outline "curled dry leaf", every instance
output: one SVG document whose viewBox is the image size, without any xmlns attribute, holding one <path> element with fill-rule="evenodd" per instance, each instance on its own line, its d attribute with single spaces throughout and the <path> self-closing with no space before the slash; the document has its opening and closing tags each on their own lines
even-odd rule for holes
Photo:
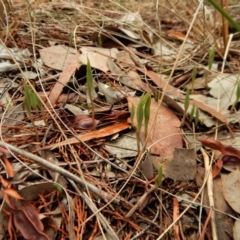
<svg viewBox="0 0 240 240">
<path fill-rule="evenodd" d="M 221 152 L 222 150 L 223 144 L 222 146 L 221 142 L 218 141 L 210 138 L 205 138 L 207 139 L 199 139 L 200 142 L 207 147 L 209 147 L 209 148 L 217 150 Z"/>
<path fill-rule="evenodd" d="M 81 115 L 71 116 L 67 116 L 65 119 L 72 124 L 73 127 L 78 129 L 89 130 L 94 128 L 99 122 L 99 120 L 93 119 L 90 114 L 83 114 Z"/>
<path fill-rule="evenodd" d="M 113 111 L 109 111 L 109 113 L 95 113 L 94 115 L 95 119 L 93 119 L 91 114 L 81 114 L 73 116 L 69 116 L 65 117 L 66 121 L 71 124 L 73 125 L 73 127 L 86 130 L 89 130 L 98 125 L 99 122 L 104 122 L 111 121 L 116 120 L 114 121 L 127 119 L 130 115 L 131 114 L 127 111 L 119 111 L 115 110 Z"/>
<path fill-rule="evenodd" d="M 99 122 L 99 120 L 96 120 L 92 118 L 85 118 L 87 119 L 83 119 L 80 121 L 79 122 L 77 126 L 77 127 L 81 129 L 88 130 L 93 129 Z"/>
<path fill-rule="evenodd" d="M 240 163 L 240 151 L 230 146 L 226 146 L 224 145 L 220 142 L 216 140 L 209 138 L 205 138 L 207 139 L 200 139 L 199 141 L 204 145 L 208 147 L 219 151 L 224 155 L 222 159 L 224 165 L 232 166 L 235 165 L 239 165 Z"/>
<path fill-rule="evenodd" d="M 8 189 L 4 189 L 3 191 L 5 195 L 6 199 L 6 201 L 10 206 L 11 202 L 9 201 L 8 203 L 8 198 L 6 197 L 12 197 L 10 198 L 21 200 L 23 199 L 16 190 L 9 188 Z"/>
<path fill-rule="evenodd" d="M 11 209 L 10 211 L 13 215 L 13 221 L 15 226 L 21 233 L 25 239 L 49 240 L 49 238 L 43 231 L 43 225 L 39 218 L 38 214 L 35 208 L 25 201 L 21 199 L 21 209 Z"/>
<path fill-rule="evenodd" d="M 18 192 L 13 189 L 5 189 L 4 192 L 5 197 L 5 201 L 8 206 L 7 211 L 11 213 L 11 218 L 13 221 L 14 225 L 21 233 L 25 239 L 32 239 L 49 240 L 48 236 L 43 232 L 44 228 L 42 223 L 40 220 L 38 213 L 34 207 L 21 197 L 18 193 Z M 10 226 L 13 223 L 9 222 Z M 9 233 L 10 235 L 13 233 Z M 13 229 L 15 228 L 10 228 Z"/>
<path fill-rule="evenodd" d="M 2 186 L 4 189 L 5 190 L 11 187 L 11 183 L 3 178 L 4 177 L 0 176 L 0 181 L 2 185 Z"/>
</svg>

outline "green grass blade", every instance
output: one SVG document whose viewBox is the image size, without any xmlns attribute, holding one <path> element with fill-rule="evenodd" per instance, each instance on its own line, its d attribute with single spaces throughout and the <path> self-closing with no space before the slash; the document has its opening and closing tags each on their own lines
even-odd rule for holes
<svg viewBox="0 0 240 240">
<path fill-rule="evenodd" d="M 210 48 L 208 63 L 208 69 L 211 70 L 212 69 L 212 65 L 214 61 L 216 49 L 214 44 L 211 49 Z"/>
<path fill-rule="evenodd" d="M 184 102 L 184 107 L 185 113 L 186 115 L 189 106 L 190 96 L 190 89 L 187 89 L 187 90 Z"/>
<path fill-rule="evenodd" d="M 91 96 L 93 83 L 93 78 L 92 71 L 89 59 L 87 57 L 87 76 L 86 74 L 87 82 L 87 87 L 89 95 L 90 96 Z"/>
<path fill-rule="evenodd" d="M 220 12 L 221 15 L 228 20 L 229 23 L 239 32 L 240 32 L 240 25 L 229 16 L 220 5 L 213 0 L 208 0 L 209 3 L 219 12 Z"/>
<path fill-rule="evenodd" d="M 145 96 L 144 94 L 140 99 L 139 103 L 138 104 L 136 113 L 137 125 L 137 132 L 140 132 L 143 120 L 144 112 Z"/>
<path fill-rule="evenodd" d="M 156 188 L 157 188 L 162 185 L 163 172 L 162 171 L 162 166 L 160 166 L 160 168 L 158 170 L 157 178 L 155 182 Z"/>
<path fill-rule="evenodd" d="M 190 122 L 192 122 L 194 116 L 195 108 L 195 107 L 194 104 L 191 110 L 190 117 Z"/>
<path fill-rule="evenodd" d="M 236 94 L 236 102 L 238 102 L 240 98 L 240 80 L 238 79 L 237 87 Z"/>
<path fill-rule="evenodd" d="M 195 125 L 197 128 L 199 121 L 199 109 L 200 108 L 196 107 L 196 111 L 195 120 Z"/>
<path fill-rule="evenodd" d="M 145 136 L 147 136 L 148 130 L 148 126 L 150 115 L 150 110 L 151 100 L 151 96 L 148 92 L 146 95 L 146 100 L 144 110 L 144 117 L 145 123 L 144 121 L 145 129 Z"/>
<path fill-rule="evenodd" d="M 31 96 L 30 89 L 26 81 L 24 81 L 24 104 L 28 113 L 29 115 L 31 111 Z"/>
</svg>

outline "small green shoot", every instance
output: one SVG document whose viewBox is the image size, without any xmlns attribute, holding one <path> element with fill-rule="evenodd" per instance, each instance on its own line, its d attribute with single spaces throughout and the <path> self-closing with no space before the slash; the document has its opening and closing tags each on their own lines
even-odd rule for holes
<svg viewBox="0 0 240 240">
<path fill-rule="evenodd" d="M 53 184 L 58 192 L 62 195 L 63 193 L 64 192 L 62 187 L 58 184 Z"/>
<path fill-rule="evenodd" d="M 213 45 L 210 50 L 209 54 L 208 65 L 208 69 L 211 70 L 212 69 L 212 65 L 215 57 L 216 48 L 215 45 Z"/>
<path fill-rule="evenodd" d="M 192 122 L 195 115 L 195 117 L 194 122 L 196 127 L 199 125 L 197 124 L 202 125 L 204 124 L 204 120 L 199 119 L 199 108 L 195 106 L 193 106 L 191 110 L 190 116 L 189 118 L 190 122 Z"/>
<path fill-rule="evenodd" d="M 190 117 L 190 121 L 191 123 L 194 117 L 195 109 L 195 107 L 194 104 L 191 110 Z"/>
<path fill-rule="evenodd" d="M 163 173 L 162 170 L 162 166 L 160 166 L 158 170 L 158 172 L 157 177 L 155 182 L 156 190 L 159 186 L 160 188 L 162 184 Z"/>
<path fill-rule="evenodd" d="M 14 107 L 12 103 L 10 102 L 8 98 L 6 98 L 7 104 L 7 110 L 9 111 L 13 109 Z"/>
<path fill-rule="evenodd" d="M 233 112 L 236 106 L 240 99 L 240 79 L 238 79 L 236 89 L 236 99 L 232 106 L 230 111 Z"/>
<path fill-rule="evenodd" d="M 195 126 L 198 126 L 199 120 L 199 109 L 200 108 L 196 107 L 195 118 Z"/>
<path fill-rule="evenodd" d="M 102 38 L 100 33 L 98 36 L 98 46 L 101 47 L 102 47 Z"/>
<path fill-rule="evenodd" d="M 149 135 L 148 134 L 148 126 L 150 115 L 150 110 L 151 100 L 151 96 L 148 92 L 146 95 L 146 100 L 144 110 L 144 117 L 145 123 L 144 121 L 145 131 L 145 136 Z"/>
<path fill-rule="evenodd" d="M 37 141 L 39 141 L 39 139 L 37 129 L 34 123 L 33 117 L 32 114 L 32 110 L 40 109 L 42 112 L 42 104 L 38 96 L 28 85 L 26 79 L 24 82 L 24 104 L 27 111 L 27 113 L 30 119 L 35 130 L 36 136 Z"/>
<path fill-rule="evenodd" d="M 160 93 L 159 90 L 155 89 L 154 89 L 153 93 L 154 97 L 154 99 L 157 103 L 158 102 L 160 97 Z"/>
<path fill-rule="evenodd" d="M 64 189 L 63 187 L 62 189 L 62 186 L 60 184 L 54 183 L 53 184 L 60 196 L 66 198 L 66 193 Z"/>
<path fill-rule="evenodd" d="M 216 49 L 215 45 L 213 45 L 210 50 L 209 52 L 208 65 L 208 69 L 209 71 L 206 71 L 204 75 L 205 75 L 205 86 L 207 86 L 209 73 L 210 70 L 211 71 L 215 56 Z"/>
<path fill-rule="evenodd" d="M 88 95 L 90 99 L 92 111 L 92 115 L 93 125 L 95 121 L 94 120 L 94 106 L 92 94 L 93 82 L 93 78 L 91 66 L 89 59 L 87 57 L 87 74 L 86 72 L 87 85 Z M 96 128 L 95 124 L 94 126 L 94 130 Z"/>
<path fill-rule="evenodd" d="M 190 89 L 187 89 L 187 90 L 184 102 L 184 113 L 181 123 L 182 127 L 184 125 L 187 114 L 188 108 L 189 108 L 190 96 Z"/>
<path fill-rule="evenodd" d="M 148 93 L 147 93 L 141 97 L 137 107 L 136 113 L 137 127 L 136 131 L 137 139 L 138 152 L 140 153 L 140 133 L 143 121 L 144 118 L 145 122 L 144 120 L 145 132 L 145 136 L 147 136 L 148 123 L 149 121 L 150 113 L 151 95 Z"/>
</svg>

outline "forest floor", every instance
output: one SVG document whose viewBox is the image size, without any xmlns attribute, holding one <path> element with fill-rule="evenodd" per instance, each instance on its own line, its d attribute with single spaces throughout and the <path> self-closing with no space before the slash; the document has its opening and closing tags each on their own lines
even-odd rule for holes
<svg viewBox="0 0 240 240">
<path fill-rule="evenodd" d="M 239 77 L 240 55 L 240 34 L 210 5 L 197 0 L 129 1 L 53 1 L 37 0 L 33 2 L 14 0 L 11 6 L 4 5 L 0 12 L 2 22 L 0 36 L 0 99 L 1 129 L 0 150 L 1 156 L 0 177 L 1 184 L 0 239 L 64 239 L 103 240 L 210 239 L 240 239 L 240 227 L 238 218 L 240 211 L 239 169 L 240 159 L 240 82 Z M 238 23 L 239 7 L 235 1 L 229 1 L 228 13 Z"/>
</svg>

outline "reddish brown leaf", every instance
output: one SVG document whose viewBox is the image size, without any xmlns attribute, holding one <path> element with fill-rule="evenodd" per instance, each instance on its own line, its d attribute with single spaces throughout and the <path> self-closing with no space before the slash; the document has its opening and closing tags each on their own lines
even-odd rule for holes
<svg viewBox="0 0 240 240">
<path fill-rule="evenodd" d="M 80 121 L 87 118 L 92 117 L 88 114 L 79 114 L 81 115 L 66 116 L 65 119 L 70 122 L 70 123 L 75 125 Z"/>
<path fill-rule="evenodd" d="M 49 240 L 48 236 L 41 230 L 37 228 L 40 227 L 35 225 L 37 222 L 41 222 L 39 219 L 38 215 L 36 216 L 37 215 L 32 213 L 34 212 L 28 212 L 27 215 L 24 211 L 20 210 L 11 209 L 11 211 L 13 214 L 13 221 L 15 226 L 21 233 L 25 239 L 40 240 Z M 42 227 L 43 229 L 43 224 Z"/>
<path fill-rule="evenodd" d="M 235 157 L 240 158 L 240 151 L 230 146 L 224 146 L 223 144 L 222 154 L 224 155 L 228 155 L 235 156 Z"/>
<path fill-rule="evenodd" d="M 84 119 L 83 119 L 78 122 L 76 127 L 80 129 L 88 130 L 92 129 L 97 126 L 97 125 L 99 122 L 99 120 L 97 120 L 90 118 L 86 118 Z"/>
<path fill-rule="evenodd" d="M 173 199 L 173 221 L 176 221 L 178 219 L 179 215 L 179 202 L 175 196 Z M 180 236 L 179 225 L 180 224 L 176 223 L 173 228 L 174 228 L 174 239 L 176 240 L 180 240 Z"/>
<path fill-rule="evenodd" d="M 230 146 L 226 146 L 224 145 L 220 142 L 216 140 L 209 138 L 205 139 L 198 140 L 204 145 L 208 147 L 219 151 L 224 155 L 237 156 L 235 157 L 240 158 L 240 151 Z"/>
<path fill-rule="evenodd" d="M 4 192 L 2 191 L 0 191 L 0 199 L 2 200 L 4 197 Z"/>
<path fill-rule="evenodd" d="M 240 164 L 240 159 L 238 157 L 230 155 L 226 155 L 222 157 L 223 165 L 226 166 L 239 166 Z"/>
<path fill-rule="evenodd" d="M 220 142 L 216 140 L 209 138 L 205 139 L 198 140 L 202 143 L 202 144 L 208 147 L 219 151 L 224 155 L 222 158 L 222 164 L 226 166 L 235 166 L 240 165 L 240 151 L 230 146 L 226 146 L 224 145 Z"/>
<path fill-rule="evenodd" d="M 16 190 L 9 188 L 8 189 L 4 189 L 3 191 L 5 195 L 6 202 L 10 205 L 11 205 L 11 201 L 10 201 L 11 199 L 10 198 L 18 199 L 21 200 L 23 199 Z"/>
<path fill-rule="evenodd" d="M 205 138 L 207 139 L 200 139 L 199 141 L 204 145 L 207 147 L 211 148 L 212 149 L 217 150 L 221 152 L 222 152 L 223 144 L 222 146 L 221 142 L 218 141 L 210 138 Z"/>
<path fill-rule="evenodd" d="M 46 149 L 53 148 L 70 144 L 78 143 L 80 141 L 86 141 L 99 138 L 108 136 L 112 135 L 129 128 L 130 126 L 130 124 L 125 121 L 124 121 L 112 125 L 105 128 L 89 132 L 84 134 L 80 134 L 75 137 L 71 138 L 61 142 L 47 146 L 41 149 Z"/>
<path fill-rule="evenodd" d="M 13 222 L 13 215 L 9 213 L 10 217 L 9 215 L 8 229 L 9 235 L 11 240 L 13 240 L 17 239 L 17 237 L 16 233 L 14 229 L 15 229 Z"/>
<path fill-rule="evenodd" d="M 0 181 L 4 189 L 9 188 L 11 185 L 12 184 L 8 182 L 10 181 L 8 181 L 1 177 L 3 176 L 0 176 L 0 177 Z"/>
<path fill-rule="evenodd" d="M 221 171 L 223 164 L 222 158 L 221 158 L 213 165 L 212 170 L 212 177 L 213 179 L 219 175 Z"/>
<path fill-rule="evenodd" d="M 23 199 L 19 199 L 9 196 L 11 195 L 6 195 L 5 197 L 7 205 L 9 206 L 8 210 L 12 215 L 13 222 L 15 227 L 19 230 L 25 239 L 39 240 L 49 240 L 48 236 L 43 232 L 44 228 L 43 224 L 42 223 L 39 218 L 39 216 L 36 210 L 33 206 Z"/>
<path fill-rule="evenodd" d="M 97 126 L 99 122 L 105 122 L 115 120 L 119 120 L 126 119 L 129 117 L 130 113 L 127 111 L 116 111 L 118 110 L 110 111 L 109 110 L 105 112 L 107 113 L 102 112 L 98 113 L 97 111 L 94 116 L 95 118 L 93 121 L 92 116 L 91 114 L 83 114 L 72 116 L 68 116 L 64 118 L 69 122 L 73 124 L 73 128 L 74 127 L 81 129 L 88 130 L 92 129 L 96 126 Z"/>
<path fill-rule="evenodd" d="M 68 116 L 64 119 L 66 119 L 68 123 L 72 124 L 72 127 L 85 130 L 89 130 L 94 128 L 95 127 L 96 127 L 99 122 L 99 120 L 93 119 L 92 120 L 92 116 L 89 114 L 80 114 L 82 115 Z"/>
</svg>

